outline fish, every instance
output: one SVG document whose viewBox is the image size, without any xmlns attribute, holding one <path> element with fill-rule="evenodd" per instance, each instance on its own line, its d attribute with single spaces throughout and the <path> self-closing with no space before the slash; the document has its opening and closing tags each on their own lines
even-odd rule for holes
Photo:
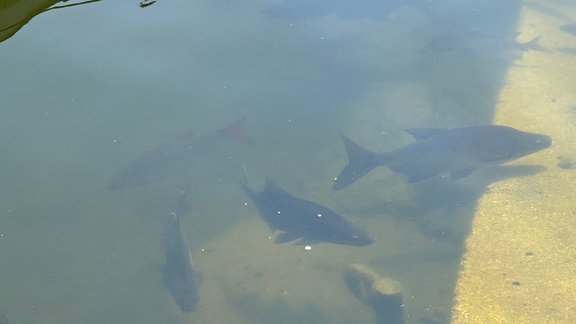
<svg viewBox="0 0 576 324">
<path fill-rule="evenodd" d="M 472 126 L 448 129 L 424 128 L 404 129 L 415 138 L 416 142 L 387 152 L 377 153 L 364 149 L 354 142 L 344 134 L 340 134 L 348 155 L 348 163 L 335 180 L 332 190 L 340 190 L 350 185 L 376 167 L 382 165 L 407 176 L 409 184 L 443 174 L 449 174 L 451 179 L 457 179 L 462 178 L 483 167 L 495 165 L 522 157 L 549 147 L 552 142 L 551 137 L 541 134 L 524 132 L 507 126 L 495 125 L 486 125 L 482 126 Z"/>
<path fill-rule="evenodd" d="M 171 212 L 168 218 L 165 222 L 165 228 L 163 236 L 165 255 L 165 263 L 159 268 L 166 286 L 182 312 L 193 312 L 196 308 L 199 298 L 199 288 L 202 281 L 202 275 L 195 267 L 193 263 L 186 239 L 183 237 L 180 226 L 180 215 L 176 212 Z"/>
<path fill-rule="evenodd" d="M 318 242 L 323 242 L 354 246 L 365 246 L 374 242 L 375 238 L 364 229 L 350 221 L 331 209 L 317 203 L 294 196 L 288 193 L 267 177 L 263 191 L 259 192 L 252 188 L 246 183 L 241 183 L 242 187 L 254 203 L 261 215 L 272 231 L 283 231 L 274 242 L 278 244 L 294 241 L 307 244 Z"/>
<path fill-rule="evenodd" d="M 204 155 L 214 150 L 216 144 L 223 139 L 228 139 L 247 144 L 251 143 L 251 139 L 244 134 L 243 130 L 245 123 L 245 117 L 243 116 L 230 123 L 221 129 L 196 137 L 192 132 L 188 132 L 177 137 L 150 150 L 139 157 L 132 161 L 114 177 L 109 184 L 109 188 L 113 190 L 122 190 L 150 184 L 158 181 L 166 177 L 178 175 L 182 173 L 190 167 L 199 156 Z"/>
<path fill-rule="evenodd" d="M 482 58 L 502 58 L 513 57 L 514 52 L 521 53 L 531 50 L 543 52 L 552 52 L 539 44 L 540 35 L 526 42 L 518 42 L 516 39 L 520 33 L 509 36 L 505 36 L 486 33 L 487 32 L 472 30 L 474 31 L 463 31 L 441 35 L 430 40 L 423 49 L 422 52 L 427 53 L 453 53 Z"/>
</svg>

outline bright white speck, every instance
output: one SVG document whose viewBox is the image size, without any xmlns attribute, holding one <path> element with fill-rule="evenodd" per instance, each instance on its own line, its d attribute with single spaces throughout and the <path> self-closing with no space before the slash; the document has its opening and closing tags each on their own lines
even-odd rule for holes
<svg viewBox="0 0 576 324">
<path fill-rule="evenodd" d="M 322 217 L 322 214 L 317 214 L 317 217 Z"/>
<path fill-rule="evenodd" d="M 247 206 L 248 205 L 247 202 L 244 202 L 244 206 Z"/>
<path fill-rule="evenodd" d="M 282 212 L 278 211 L 277 210 L 277 214 L 280 214 Z"/>
<path fill-rule="evenodd" d="M 311 251 L 312 247 L 308 245 L 304 247 L 304 250 L 307 251 Z"/>
</svg>

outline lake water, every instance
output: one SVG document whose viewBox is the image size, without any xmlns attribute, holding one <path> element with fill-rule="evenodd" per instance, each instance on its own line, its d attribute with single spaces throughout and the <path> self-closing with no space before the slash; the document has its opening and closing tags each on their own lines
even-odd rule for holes
<svg viewBox="0 0 576 324">
<path fill-rule="evenodd" d="M 406 323 L 449 323 L 459 265 L 478 199 L 488 184 L 483 170 L 457 181 L 442 176 L 411 185 L 402 175 L 380 166 L 344 190 L 332 191 L 333 181 L 348 160 L 338 132 L 345 133 L 366 149 L 382 152 L 414 142 L 404 128 L 444 128 L 489 124 L 508 66 L 522 64 L 523 44 L 539 34 L 516 34 L 521 1 L 401 1 L 384 6 L 377 1 L 205 0 L 160 0 L 142 8 L 137 1 L 102 1 L 41 12 L 0 45 L 1 158 L 0 215 L 0 312 L 12 323 L 373 323 L 374 313 L 349 292 L 342 274 L 348 264 L 361 263 L 402 284 Z M 246 179 L 259 190 L 268 176 L 291 194 L 326 205 L 365 227 L 377 238 L 375 243 L 362 247 L 318 243 L 309 250 L 298 244 L 274 244 L 275 237 L 238 183 Z M 243 116 L 251 144 L 222 139 L 196 157 L 188 169 L 148 185 L 122 190 L 109 190 L 109 181 L 132 160 L 184 133 L 208 134 Z M 203 275 L 197 311 L 183 314 L 165 286 L 158 268 L 164 262 L 163 225 L 183 189 L 189 191 L 184 200 L 190 211 L 181 217 L 182 229 L 196 267 Z"/>
</svg>

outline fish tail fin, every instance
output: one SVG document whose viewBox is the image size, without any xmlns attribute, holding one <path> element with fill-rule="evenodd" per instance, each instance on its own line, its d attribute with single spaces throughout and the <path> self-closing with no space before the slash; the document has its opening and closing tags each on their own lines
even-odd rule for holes
<svg viewBox="0 0 576 324">
<path fill-rule="evenodd" d="M 542 52 L 550 53 L 553 52 L 549 49 L 539 44 L 539 42 L 541 35 L 538 35 L 531 40 L 527 42 L 523 43 L 516 42 L 516 47 L 523 51 L 527 51 L 532 50 Z"/>
<path fill-rule="evenodd" d="M 354 182 L 377 166 L 383 163 L 382 158 L 382 154 L 377 153 L 364 149 L 345 135 L 341 133 L 340 135 L 345 147 L 348 157 L 348 163 L 335 180 L 333 187 L 334 191 L 340 190 Z"/>
<path fill-rule="evenodd" d="M 244 129 L 246 118 L 244 115 L 229 124 L 222 129 L 222 133 L 226 138 L 246 144 L 251 144 L 252 140 L 249 136 L 245 134 Z"/>
</svg>

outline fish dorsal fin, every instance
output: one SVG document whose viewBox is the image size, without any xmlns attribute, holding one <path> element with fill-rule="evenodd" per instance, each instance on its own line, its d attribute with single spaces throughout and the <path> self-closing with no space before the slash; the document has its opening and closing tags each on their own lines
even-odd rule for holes
<svg viewBox="0 0 576 324">
<path fill-rule="evenodd" d="M 266 183 L 264 188 L 264 192 L 268 193 L 285 194 L 286 194 L 286 191 L 284 190 L 273 181 L 270 178 L 266 177 Z"/>
<path fill-rule="evenodd" d="M 417 141 L 426 139 L 436 135 L 446 130 L 442 129 L 432 128 L 410 128 L 408 129 L 404 129 L 405 131 L 414 137 Z"/>
</svg>

